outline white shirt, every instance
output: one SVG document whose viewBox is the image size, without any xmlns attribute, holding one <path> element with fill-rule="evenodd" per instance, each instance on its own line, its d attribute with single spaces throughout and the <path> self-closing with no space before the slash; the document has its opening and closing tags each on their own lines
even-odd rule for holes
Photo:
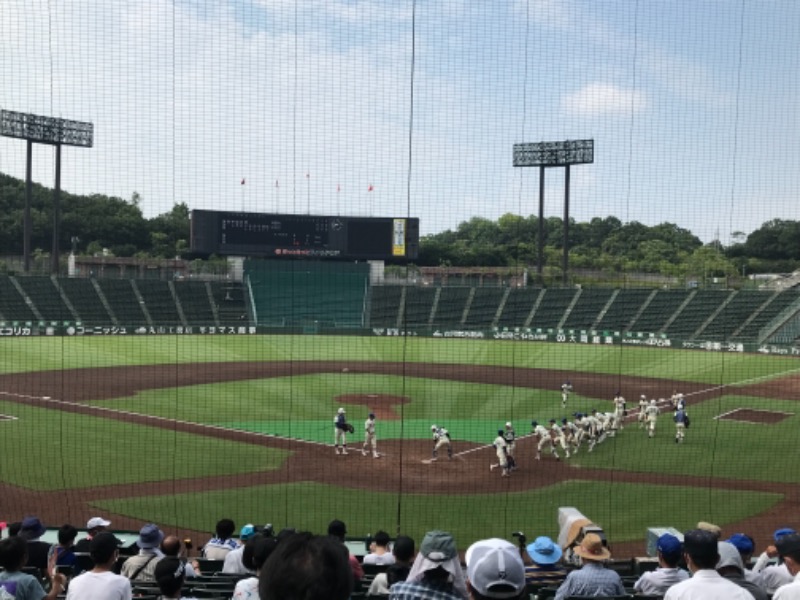
<svg viewBox="0 0 800 600">
<path fill-rule="evenodd" d="M 660 567 L 653 571 L 643 573 L 639 579 L 634 583 L 634 590 L 642 594 L 657 595 L 662 595 L 671 587 L 676 584 L 690 578 L 689 572 L 679 568 Z"/>
<path fill-rule="evenodd" d="M 770 558 L 765 552 L 760 555 L 752 569 L 753 573 L 758 573 L 761 577 L 761 587 L 769 594 L 774 594 L 779 587 L 793 582 L 794 580 L 785 564 L 779 564 L 769 565 Z"/>
<path fill-rule="evenodd" d="M 70 600 L 131 600 L 132 596 L 131 582 L 125 577 L 110 572 L 95 573 L 88 570 L 70 581 L 66 598 Z"/>
<path fill-rule="evenodd" d="M 228 574 L 242 574 L 244 575 L 253 573 L 253 571 L 248 570 L 243 563 L 243 558 L 244 546 L 240 546 L 233 550 L 232 550 L 225 556 L 223 566 L 222 572 Z"/>
<path fill-rule="evenodd" d="M 394 555 L 390 552 L 386 552 L 382 554 L 370 553 L 364 556 L 363 561 L 362 559 L 363 564 L 380 565 L 390 565 L 395 563 L 395 559 Z"/>
<path fill-rule="evenodd" d="M 794 578 L 792 582 L 779 587 L 773 596 L 773 600 L 800 600 L 800 572 Z"/>
<path fill-rule="evenodd" d="M 664 596 L 664 600 L 753 600 L 753 596 L 747 591 L 736 584 L 724 578 L 712 569 L 703 569 L 697 571 L 688 579 L 670 587 Z"/>
</svg>

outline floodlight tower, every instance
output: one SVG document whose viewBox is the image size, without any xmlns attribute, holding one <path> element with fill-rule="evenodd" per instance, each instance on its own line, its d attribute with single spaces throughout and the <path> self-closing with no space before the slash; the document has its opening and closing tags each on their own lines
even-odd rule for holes
<svg viewBox="0 0 800 600">
<path fill-rule="evenodd" d="M 570 169 L 571 164 L 582 164 L 593 163 L 594 140 L 571 140 L 556 142 L 524 143 L 515 144 L 513 150 L 513 167 L 529 167 L 540 166 L 538 244 L 537 269 L 540 283 L 543 279 L 544 223 L 544 191 L 545 167 L 565 167 L 565 189 L 563 239 L 563 283 L 567 284 L 568 260 L 569 201 Z"/>
<path fill-rule="evenodd" d="M 25 113 L 3 110 L 0 113 L 0 135 L 3 136 L 27 140 L 26 183 L 23 236 L 24 272 L 30 273 L 31 206 L 32 186 L 32 144 L 37 143 L 53 145 L 56 149 L 55 181 L 53 199 L 53 223 L 51 261 L 51 273 L 58 274 L 59 266 L 60 193 L 61 161 L 61 145 L 85 147 L 93 147 L 93 123 L 76 121 Z"/>
</svg>

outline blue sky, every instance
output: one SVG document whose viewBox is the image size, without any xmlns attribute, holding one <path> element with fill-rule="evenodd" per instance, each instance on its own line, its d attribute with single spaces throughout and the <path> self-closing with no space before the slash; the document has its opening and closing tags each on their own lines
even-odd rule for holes
<svg viewBox="0 0 800 600">
<path fill-rule="evenodd" d="M 169 210 L 175 201 L 195 208 L 268 212 L 420 217 L 422 233 L 435 233 L 476 215 L 493 219 L 507 212 L 526 215 L 538 212 L 539 170 L 512 167 L 514 143 L 594 138 L 596 162 L 571 169 L 571 215 L 580 221 L 611 215 L 652 225 L 669 220 L 708 240 L 730 243 L 733 231 L 750 232 L 773 218 L 800 220 L 800 36 L 800 3 L 793 0 L 419 0 L 415 10 L 411 0 L 178 0 L 49 2 L 45 0 L 4 0 L 0 5 L 0 108 L 95 122 L 95 148 L 64 150 L 62 185 L 67 191 L 129 197 L 137 191 L 147 217 Z M 0 171 L 24 178 L 25 143 L 0 137 Z M 562 216 L 564 170 L 550 169 L 546 176 L 546 214 Z M 53 185 L 53 149 L 37 146 L 34 156 L 34 180 Z"/>
</svg>

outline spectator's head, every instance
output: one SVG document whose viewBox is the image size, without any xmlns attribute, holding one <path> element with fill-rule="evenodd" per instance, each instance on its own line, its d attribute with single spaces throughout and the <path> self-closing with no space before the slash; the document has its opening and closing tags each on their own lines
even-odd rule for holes
<svg viewBox="0 0 800 600">
<path fill-rule="evenodd" d="M 157 525 L 151 523 L 145 525 L 140 529 L 139 536 L 136 542 L 137 546 L 142 549 L 151 549 L 158 548 L 164 538 L 164 533 L 159 529 Z"/>
<path fill-rule="evenodd" d="M 252 524 L 247 524 L 241 528 L 239 538 L 243 543 L 247 541 L 253 537 L 256 533 L 256 527 Z"/>
<path fill-rule="evenodd" d="M 562 549 L 550 538 L 546 536 L 540 536 L 535 539 L 533 543 L 529 544 L 526 548 L 527 553 L 533 562 L 540 565 L 551 565 L 556 563 L 562 558 Z"/>
<path fill-rule="evenodd" d="M 752 556 L 755 549 L 755 543 L 752 537 L 743 533 L 738 533 L 731 536 L 727 541 L 736 547 L 742 558 L 743 563 L 746 565 Z"/>
<path fill-rule="evenodd" d="M 86 525 L 87 533 L 91 536 L 104 530 L 111 525 L 111 522 L 101 517 L 93 517 L 88 520 Z"/>
<path fill-rule="evenodd" d="M 316 536 L 310 533 L 305 532 L 292 535 L 279 542 L 264 564 L 259 577 L 259 594 L 261 598 L 279 598 L 283 600 L 347 600 L 353 591 L 354 581 L 347 548 L 332 536 Z"/>
<path fill-rule="evenodd" d="M 280 530 L 277 535 L 276 539 L 279 543 L 297 533 L 296 529 L 291 527 L 287 527 Z"/>
<path fill-rule="evenodd" d="M 678 564 L 682 556 L 683 549 L 680 541 L 676 536 L 666 533 L 658 538 L 656 547 L 660 560 L 668 567 L 675 568 Z"/>
<path fill-rule="evenodd" d="M 384 548 L 388 547 L 390 541 L 390 537 L 388 533 L 384 531 L 380 530 L 373 536 L 373 540 L 376 546 Z"/>
<path fill-rule="evenodd" d="M 72 546 L 78 534 L 77 528 L 69 524 L 63 524 L 58 531 L 58 544 L 63 547 L 67 548 Z"/>
<path fill-rule="evenodd" d="M 156 565 L 154 573 L 155 580 L 158 585 L 162 595 L 169 597 L 176 596 L 182 587 L 185 579 L 185 563 L 176 557 L 163 557 Z"/>
<path fill-rule="evenodd" d="M 392 548 L 392 552 L 397 562 L 404 563 L 409 563 L 414 560 L 415 550 L 415 543 L 413 539 L 408 536 L 401 535 L 396 538 Z"/>
<path fill-rule="evenodd" d="M 717 547 L 719 558 L 715 569 L 722 575 L 725 576 L 729 574 L 738 575 L 743 575 L 744 571 L 744 567 L 741 556 L 735 546 L 728 542 L 718 542 Z"/>
<path fill-rule="evenodd" d="M 23 519 L 19 533 L 19 535 L 29 541 L 36 540 L 42 536 L 46 531 L 46 527 L 41 522 L 38 517 L 30 516 Z"/>
<path fill-rule="evenodd" d="M 235 530 L 235 524 L 233 520 L 225 518 L 217 522 L 216 526 L 215 531 L 217 538 L 224 540 L 231 538 Z"/>
<path fill-rule="evenodd" d="M 344 541 L 347 532 L 345 523 L 342 521 L 337 519 L 330 522 L 328 526 L 328 535 L 332 536 Z"/>
<path fill-rule="evenodd" d="M 9 524 L 8 525 L 8 536 L 13 537 L 18 536 L 22 527 L 22 522 L 14 522 Z"/>
<path fill-rule="evenodd" d="M 242 562 L 246 568 L 252 571 L 260 571 L 269 556 L 274 550 L 278 543 L 276 538 L 257 534 L 246 541 L 243 551 Z"/>
<path fill-rule="evenodd" d="M 466 555 L 468 586 L 471 598 L 475 600 L 494 599 L 514 599 L 527 597 L 527 592 L 524 565 L 517 549 L 513 544 L 501 539 L 490 539 L 477 542 L 468 548 Z"/>
<path fill-rule="evenodd" d="M 800 535 L 795 533 L 782 536 L 776 543 L 776 548 L 785 565 L 793 576 L 797 575 L 800 570 Z"/>
<path fill-rule="evenodd" d="M 118 554 L 118 542 L 115 536 L 109 532 L 100 532 L 92 538 L 89 548 L 92 561 L 98 566 L 102 565 L 107 566 L 113 565 L 117 558 Z"/>
<path fill-rule="evenodd" d="M 694 529 L 684 533 L 684 553 L 687 559 L 687 564 L 692 572 L 704 569 L 715 569 L 719 558 L 717 543 L 717 535 L 710 531 L 701 529 Z"/>
<path fill-rule="evenodd" d="M 573 552 L 585 562 L 602 562 L 611 558 L 611 553 L 603 543 L 602 537 L 594 533 L 588 533 L 583 538 L 580 545 L 574 548 Z"/>
<path fill-rule="evenodd" d="M 177 557 L 180 555 L 182 548 L 182 544 L 179 538 L 174 535 L 167 535 L 161 543 L 161 550 L 165 556 L 173 557 Z"/>
<path fill-rule="evenodd" d="M 721 537 L 721 528 L 718 526 L 708 522 L 702 521 L 698 522 L 696 527 L 697 529 L 706 531 L 714 534 L 718 541 Z"/>
<path fill-rule="evenodd" d="M 450 582 L 462 596 L 467 597 L 466 582 L 459 559 L 454 538 L 448 533 L 437 529 L 426 533 L 408 577 L 408 581 L 415 582 L 424 580 L 438 583 Z"/>
<path fill-rule="evenodd" d="M 773 535 L 773 538 L 776 543 L 781 538 L 787 535 L 791 535 L 797 533 L 794 529 L 787 527 L 776 530 Z"/>
<path fill-rule="evenodd" d="M 28 557 L 26 540 L 19 536 L 15 536 L 0 540 L 0 566 L 8 572 L 14 572 L 18 571 L 26 564 Z"/>
</svg>

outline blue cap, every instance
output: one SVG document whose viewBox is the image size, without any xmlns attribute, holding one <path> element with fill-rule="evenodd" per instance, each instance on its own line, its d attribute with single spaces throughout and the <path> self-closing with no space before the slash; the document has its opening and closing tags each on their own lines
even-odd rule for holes
<svg viewBox="0 0 800 600">
<path fill-rule="evenodd" d="M 682 550 L 682 546 L 680 540 L 675 536 L 666 532 L 657 539 L 657 550 L 662 554 L 668 556 L 674 556 L 680 554 Z"/>
<path fill-rule="evenodd" d="M 744 533 L 736 533 L 730 537 L 727 541 L 737 548 L 740 554 L 751 554 L 754 550 L 754 544 L 752 539 Z"/>
<path fill-rule="evenodd" d="M 774 540 L 776 541 L 780 538 L 786 535 L 795 534 L 796 532 L 795 530 L 787 527 L 788 528 L 783 528 L 779 529 L 774 532 Z"/>
<path fill-rule="evenodd" d="M 255 526 L 251 524 L 247 524 L 243 526 L 240 532 L 240 540 L 246 541 L 252 537 L 256 532 Z"/>
<path fill-rule="evenodd" d="M 539 423 L 535 420 L 532 420 L 531 422 L 531 426 L 535 428 L 538 424 Z"/>
</svg>

